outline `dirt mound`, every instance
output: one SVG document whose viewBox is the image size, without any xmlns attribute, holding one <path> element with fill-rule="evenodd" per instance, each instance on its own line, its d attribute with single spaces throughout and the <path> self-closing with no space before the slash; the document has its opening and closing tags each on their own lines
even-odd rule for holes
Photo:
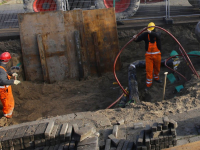
<svg viewBox="0 0 200 150">
<path fill-rule="evenodd" d="M 12 40 L 8 41 L 0 42 L 0 52 L 8 51 L 13 53 L 13 58 L 8 67 L 9 68 L 14 65 L 21 63 L 20 74 L 21 85 L 12 85 L 15 102 L 15 107 L 13 119 L 8 120 L 4 119 L 0 119 L 0 125 L 2 126 L 19 123 L 36 120 L 43 117 L 62 115 L 77 112 L 102 110 L 106 108 L 120 96 L 121 90 L 119 86 L 114 84 L 115 80 L 112 72 L 105 74 L 101 77 L 90 77 L 86 80 L 80 82 L 74 79 L 67 80 L 51 84 L 39 83 L 24 81 L 23 68 L 23 62 L 21 56 L 20 40 Z M 139 105 L 131 104 L 129 107 L 130 114 L 137 111 L 141 113 L 135 113 L 139 119 L 146 119 L 157 116 L 160 117 L 164 114 L 166 115 L 170 113 L 178 113 L 192 109 L 200 106 L 200 101 L 198 100 L 199 94 L 199 80 L 195 76 L 190 74 L 184 74 L 185 70 L 188 73 L 187 64 L 184 64 L 179 67 L 181 72 L 190 79 L 187 83 L 184 79 L 176 77 L 178 79 L 173 85 L 167 80 L 166 95 L 166 100 L 162 101 L 163 93 L 163 83 L 154 83 L 149 92 L 149 94 L 145 94 L 144 91 L 146 77 L 145 68 L 138 68 L 137 71 L 138 82 L 141 104 Z M 122 66 L 121 70 L 117 72 L 118 79 L 124 87 L 128 87 L 128 73 L 127 71 L 129 64 L 137 60 L 144 60 L 145 53 L 144 42 L 137 43 L 133 42 L 121 53 L 121 58 Z M 172 33 L 179 41 L 183 46 L 187 52 L 192 51 L 198 51 L 200 46 L 194 34 L 195 25 L 184 25 L 180 26 L 164 27 Z M 178 45 L 170 36 L 162 32 L 162 58 L 168 58 L 172 50 L 176 50 L 179 54 Z M 119 44 L 121 48 L 131 39 L 134 34 L 139 33 L 139 30 L 118 31 L 119 39 Z M 163 82 L 164 79 L 164 72 L 169 71 L 166 67 L 162 67 L 161 70 L 160 77 Z M 178 93 L 174 93 L 176 85 L 183 85 L 184 89 Z M 194 65 L 200 71 L 198 65 L 198 59 Z M 0 105 L 0 109 L 2 109 L 2 105 Z M 2 117 L 2 111 L 0 115 Z"/>
</svg>

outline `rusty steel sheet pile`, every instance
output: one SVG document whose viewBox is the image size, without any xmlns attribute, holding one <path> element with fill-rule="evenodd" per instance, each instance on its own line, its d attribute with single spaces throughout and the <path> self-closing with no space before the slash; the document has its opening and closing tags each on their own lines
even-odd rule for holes
<svg viewBox="0 0 200 150">
<path fill-rule="evenodd" d="M 51 83 L 64 80 L 68 78 L 86 78 L 91 75 L 97 75 L 101 76 L 104 73 L 113 71 L 113 65 L 115 58 L 119 51 L 118 37 L 117 32 L 115 13 L 113 8 L 108 9 L 86 10 L 59 11 L 32 13 L 28 13 L 18 14 L 19 25 L 20 29 L 20 36 L 22 49 L 23 61 L 26 79 L 30 81 L 43 81 Z M 116 68 L 118 71 L 120 68 L 120 59 L 117 63 Z"/>
</svg>

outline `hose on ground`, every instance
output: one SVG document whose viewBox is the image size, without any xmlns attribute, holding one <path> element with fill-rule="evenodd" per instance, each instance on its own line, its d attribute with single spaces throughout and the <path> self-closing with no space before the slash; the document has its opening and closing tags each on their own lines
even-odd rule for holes
<svg viewBox="0 0 200 150">
<path fill-rule="evenodd" d="M 122 93 L 122 95 L 114 102 L 105 109 L 108 109 L 110 108 L 114 105 L 123 97 L 124 93 Z"/>
</svg>

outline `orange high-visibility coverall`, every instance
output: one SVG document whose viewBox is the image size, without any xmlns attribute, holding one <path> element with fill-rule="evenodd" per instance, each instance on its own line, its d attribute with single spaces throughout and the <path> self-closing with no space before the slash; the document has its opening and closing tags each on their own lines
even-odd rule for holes
<svg viewBox="0 0 200 150">
<path fill-rule="evenodd" d="M 14 106 L 14 99 L 13 97 L 11 85 L 7 85 L 3 86 L 0 86 L 0 98 L 3 106 L 3 110 L 4 116 L 9 118 L 10 117 L 11 117 L 13 112 Z M 1 66 L 0 67 L 1 68 L 6 72 L 7 72 L 5 68 Z M 10 77 L 7 73 L 7 77 L 10 81 L 11 75 Z"/>
<path fill-rule="evenodd" d="M 146 65 L 146 86 L 149 87 L 152 85 L 152 81 L 154 77 L 154 80 L 159 80 L 159 75 L 161 63 L 161 53 L 159 49 L 157 47 L 156 39 L 154 43 L 152 43 L 151 44 L 149 35 L 148 33 L 148 38 L 149 42 L 148 49 L 145 55 Z M 154 71 L 154 76 L 153 74 Z"/>
</svg>

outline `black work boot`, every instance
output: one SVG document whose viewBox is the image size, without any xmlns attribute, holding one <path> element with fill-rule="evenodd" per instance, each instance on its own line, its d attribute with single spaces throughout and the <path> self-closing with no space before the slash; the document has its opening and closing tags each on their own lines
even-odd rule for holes
<svg viewBox="0 0 200 150">
<path fill-rule="evenodd" d="M 154 78 L 154 81 L 158 83 L 162 83 L 162 81 L 160 80 L 155 80 Z"/>
</svg>

